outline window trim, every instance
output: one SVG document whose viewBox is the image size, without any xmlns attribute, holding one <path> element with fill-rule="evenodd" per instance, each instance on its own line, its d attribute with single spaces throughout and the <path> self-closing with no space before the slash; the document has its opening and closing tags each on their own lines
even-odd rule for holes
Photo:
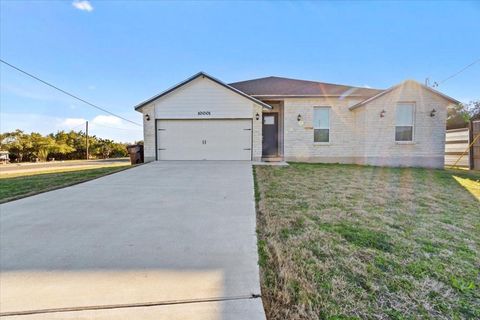
<svg viewBox="0 0 480 320">
<path fill-rule="evenodd" d="M 331 144 L 331 120 L 332 122 L 331 118 L 332 111 L 331 113 L 332 107 L 330 106 L 314 106 L 313 109 L 313 115 L 312 119 L 313 125 L 312 124 L 313 130 L 313 143 L 317 145 L 327 145 Z M 314 121 L 315 117 L 315 110 L 319 110 L 317 109 L 327 109 L 328 111 L 328 141 L 315 141 L 315 129 L 327 129 L 325 128 L 316 128 L 315 125 Z"/>
<path fill-rule="evenodd" d="M 416 116 L 416 102 L 414 101 L 398 101 L 395 106 L 394 130 L 394 140 L 396 144 L 415 144 L 415 129 L 416 125 L 415 123 L 416 119 L 415 114 Z M 399 107 L 399 105 L 408 105 L 412 105 L 412 139 L 410 140 L 397 140 L 396 133 L 397 126 L 398 127 L 406 127 L 404 126 L 398 126 L 397 123 L 397 110 Z"/>
</svg>

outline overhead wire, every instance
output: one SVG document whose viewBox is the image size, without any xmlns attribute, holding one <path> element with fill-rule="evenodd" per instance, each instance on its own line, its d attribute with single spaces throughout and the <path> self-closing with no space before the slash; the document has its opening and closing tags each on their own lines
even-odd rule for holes
<svg viewBox="0 0 480 320">
<path fill-rule="evenodd" d="M 478 58 L 478 59 L 467 65 L 461 69 L 443 80 L 439 82 L 434 82 L 434 83 L 433 87 L 437 87 L 442 84 L 451 79 L 457 76 L 463 72 L 477 63 L 480 62 L 480 58 Z"/>
<path fill-rule="evenodd" d="M 111 115 L 138 126 L 143 126 L 136 122 L 121 116 L 110 111 L 104 108 L 90 102 L 73 94 L 50 83 L 12 64 L 0 58 L 0 62 L 26 75 L 40 82 L 61 92 L 92 107 L 93 107 L 103 112 Z"/>
<path fill-rule="evenodd" d="M 73 130 L 79 127 L 84 126 L 85 126 L 86 122 L 86 121 L 82 123 L 73 127 L 69 128 L 69 130 Z"/>
</svg>

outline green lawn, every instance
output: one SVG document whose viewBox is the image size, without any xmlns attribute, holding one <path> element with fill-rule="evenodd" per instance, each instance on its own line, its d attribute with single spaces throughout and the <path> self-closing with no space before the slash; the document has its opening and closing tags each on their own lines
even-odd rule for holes
<svg viewBox="0 0 480 320">
<path fill-rule="evenodd" d="M 92 168 L 74 168 L 52 169 L 42 171 L 5 174 L 0 175 L 0 203 L 17 199 L 43 192 L 68 186 L 100 177 L 112 173 L 123 170 L 130 165 L 114 165 L 112 166 Z"/>
<path fill-rule="evenodd" d="M 270 319 L 480 319 L 480 174 L 460 171 L 365 167 L 352 165 L 306 164 L 293 163 L 288 167 L 260 166 L 254 167 L 258 216 L 259 258 L 264 306 Z"/>
</svg>

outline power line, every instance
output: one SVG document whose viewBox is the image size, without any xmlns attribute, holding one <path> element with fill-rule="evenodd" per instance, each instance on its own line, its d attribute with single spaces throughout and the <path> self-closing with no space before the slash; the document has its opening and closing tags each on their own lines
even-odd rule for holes
<svg viewBox="0 0 480 320">
<path fill-rule="evenodd" d="M 91 106 L 106 113 L 126 121 L 139 126 L 143 126 L 141 124 L 125 118 L 105 109 L 99 106 L 89 102 L 81 98 L 62 89 L 48 82 L 43 80 L 38 77 L 31 74 L 15 66 L 1 59 L 0 58 L 0 62 L 1 62 L 10 67 L 32 78 L 65 94 L 71 97 Z"/>
<path fill-rule="evenodd" d="M 474 65 L 475 64 L 479 62 L 480 62 L 480 58 L 479 58 L 466 66 L 460 70 L 450 76 L 439 82 L 434 82 L 433 87 L 437 87 L 447 81 L 463 72 L 467 69 Z"/>
</svg>

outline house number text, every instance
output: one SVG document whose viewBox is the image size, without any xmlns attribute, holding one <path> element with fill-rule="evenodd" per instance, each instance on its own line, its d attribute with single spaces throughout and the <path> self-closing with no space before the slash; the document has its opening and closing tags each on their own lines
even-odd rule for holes
<svg viewBox="0 0 480 320">
<path fill-rule="evenodd" d="M 209 111 L 198 111 L 198 115 L 211 115 L 211 112 Z"/>
</svg>

